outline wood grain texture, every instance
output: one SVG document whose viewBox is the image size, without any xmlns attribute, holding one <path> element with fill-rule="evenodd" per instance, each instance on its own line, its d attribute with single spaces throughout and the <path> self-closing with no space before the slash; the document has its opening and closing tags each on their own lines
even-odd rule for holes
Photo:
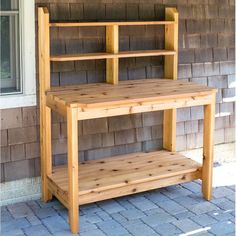
<svg viewBox="0 0 236 236">
<path fill-rule="evenodd" d="M 162 150 L 161 151 L 146 153 L 135 153 L 93 161 L 89 161 L 80 163 L 79 180 L 80 185 L 78 194 L 79 204 L 84 204 L 90 202 L 101 200 L 134 193 L 144 191 L 158 187 L 162 187 L 181 182 L 189 181 L 201 177 L 201 165 L 198 163 L 175 152 L 170 152 Z M 65 170 L 65 166 L 54 167 L 53 174 L 49 176 L 51 180 L 60 190 L 59 192 L 66 194 L 68 191 L 68 175 Z"/>
<path fill-rule="evenodd" d="M 140 57 L 155 56 L 174 55 L 176 54 L 176 52 L 171 50 L 139 50 L 137 51 L 121 51 L 117 53 L 106 52 L 98 53 L 75 54 L 52 55 L 50 58 L 51 61 L 57 61 L 61 62 L 66 61 L 71 61 L 90 60 L 109 59 L 125 58 L 134 57 Z"/>
<path fill-rule="evenodd" d="M 122 26 L 133 25 L 133 26 L 138 25 L 168 25 L 175 24 L 175 22 L 171 20 L 169 21 L 136 21 L 118 22 L 58 22 L 50 23 L 50 27 L 78 27 L 97 26 L 102 26 L 100 27 L 109 26 L 114 26 L 114 25 L 118 26 Z"/>
<path fill-rule="evenodd" d="M 49 192 L 47 184 L 47 178 L 46 180 L 47 175 L 51 173 L 52 169 L 52 164 L 51 141 L 51 109 L 46 106 L 46 98 L 45 91 L 50 89 L 50 68 L 49 51 L 50 53 L 49 45 L 50 41 L 49 28 L 49 14 L 46 8 L 38 8 L 38 23 L 39 33 L 38 37 L 39 45 L 39 53 L 38 51 L 39 59 L 39 85 L 40 107 L 40 143 L 41 165 L 41 169 L 42 191 L 42 197 L 43 201 L 47 202 L 52 198 L 52 194 Z"/>
<path fill-rule="evenodd" d="M 203 195 L 207 200 L 211 200 L 212 198 L 212 177 L 214 154 L 214 133 L 215 113 L 215 95 L 212 100 L 212 103 L 204 106 L 204 119 L 203 150 L 203 160 L 202 185 L 202 189 Z"/>
<path fill-rule="evenodd" d="M 106 52 L 114 54 L 118 53 L 119 49 L 119 29 L 117 25 L 114 25 L 110 26 L 106 26 Z M 107 83 L 114 84 L 118 84 L 119 70 L 119 63 L 118 58 L 107 58 L 106 61 L 106 79 Z"/>
<path fill-rule="evenodd" d="M 67 169 L 68 177 L 67 181 L 68 189 L 68 200 L 69 218 L 70 226 L 72 233 L 78 233 L 78 222 L 79 218 L 78 201 L 78 191 L 79 187 L 78 182 L 78 134 L 77 109 L 69 108 L 67 108 L 67 145 L 68 159 L 67 157 L 68 163 Z"/>
<path fill-rule="evenodd" d="M 164 112 L 163 127 L 163 144 L 164 148 L 171 151 L 175 151 L 176 149 L 176 109 L 173 109 L 169 110 L 165 110 Z M 174 8 L 166 8 L 165 13 L 165 20 L 169 21 L 170 20 L 175 22 L 176 24 L 169 25 L 165 25 L 165 49 L 168 50 L 172 50 L 178 52 L 178 13 L 176 9 Z M 177 80 L 178 72 L 178 53 L 177 53 L 173 55 L 166 55 L 164 59 L 164 72 L 165 78 L 167 78 L 173 80 Z"/>
</svg>

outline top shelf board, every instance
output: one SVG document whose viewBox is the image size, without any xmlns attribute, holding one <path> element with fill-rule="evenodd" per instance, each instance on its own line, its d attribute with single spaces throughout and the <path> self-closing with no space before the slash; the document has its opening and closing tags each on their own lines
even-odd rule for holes
<svg viewBox="0 0 236 236">
<path fill-rule="evenodd" d="M 132 26 L 145 25 L 168 25 L 178 23 L 174 21 L 133 21 L 131 22 L 60 22 L 50 23 L 50 27 L 79 27 L 98 26 L 104 26 L 102 27 L 109 26 L 115 26 L 113 25 L 122 26 L 129 26 L 134 25 Z"/>
</svg>

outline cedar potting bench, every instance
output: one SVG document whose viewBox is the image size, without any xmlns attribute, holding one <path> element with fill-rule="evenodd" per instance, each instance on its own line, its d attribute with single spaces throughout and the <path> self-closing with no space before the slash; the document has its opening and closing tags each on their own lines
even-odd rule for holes
<svg viewBox="0 0 236 236">
<path fill-rule="evenodd" d="M 79 205 L 126 195 L 190 181 L 197 179 L 202 179 L 202 193 L 207 200 L 211 199 L 212 189 L 213 141 L 216 89 L 184 81 L 177 81 L 178 55 L 178 14 L 175 8 L 165 8 L 165 21 L 104 22 L 68 22 L 50 23 L 48 10 L 44 8 L 38 8 L 39 66 L 40 102 L 41 171 L 42 181 L 42 195 L 45 202 L 49 201 L 53 195 L 69 210 L 69 220 L 71 231 L 76 234 L 79 229 L 79 213 L 78 209 Z M 127 154 L 104 159 L 80 162 L 78 160 L 78 121 L 90 119 L 155 111 L 164 110 L 163 131 L 163 150 L 159 151 Z M 50 55 L 50 28 L 55 27 L 106 27 L 106 52 L 66 55 Z M 176 109 L 186 107 L 197 106 L 204 105 L 203 164 L 198 163 L 176 152 Z M 106 83 L 97 83 L 72 86 L 50 87 L 50 62 L 58 62 L 88 60 L 96 60 L 102 59 L 106 60 Z M 165 50 L 119 51 L 119 26 L 126 26 L 130 25 L 161 25 L 165 27 Z M 145 57 L 148 56 L 164 56 L 164 78 L 159 79 L 155 78 L 139 80 L 118 81 L 119 63 L 119 58 L 138 57 Z M 52 167 L 51 127 L 51 110 L 64 116 L 67 121 L 67 139 L 68 149 L 67 166 Z"/>
</svg>

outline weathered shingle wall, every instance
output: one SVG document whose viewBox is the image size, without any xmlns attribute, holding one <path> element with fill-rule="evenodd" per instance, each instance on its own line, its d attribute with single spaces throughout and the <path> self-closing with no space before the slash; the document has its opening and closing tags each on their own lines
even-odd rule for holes
<svg viewBox="0 0 236 236">
<path fill-rule="evenodd" d="M 51 14 L 51 20 L 79 20 L 83 21 L 122 20 L 159 20 L 164 19 L 164 7 L 169 6 L 177 6 L 180 15 L 179 32 L 179 78 L 207 85 L 218 88 L 216 111 L 216 121 L 215 144 L 232 142 L 234 138 L 234 106 L 233 99 L 235 95 L 234 66 L 234 0 L 132 0 L 128 1 L 120 0 L 96 0 L 92 1 L 82 0 L 36 0 L 36 6 L 47 6 Z M 149 113 L 79 122 L 79 140 L 80 158 L 87 160 L 113 155 L 162 147 L 162 112 Z M 39 114 L 38 107 L 1 110 L 1 182 L 39 175 Z M 57 53 L 93 52 L 105 50 L 105 28 L 89 28 L 53 29 L 51 33 L 52 44 L 51 53 Z M 51 67 L 53 85 L 59 85 L 105 81 L 105 60 L 92 61 L 61 63 L 53 63 Z M 203 112 L 202 107 L 195 107 L 178 110 L 177 125 L 177 145 L 179 150 L 184 150 L 202 146 Z M 155 26 L 120 27 L 120 49 L 127 50 L 162 48 L 164 35 L 162 27 Z M 120 80 L 147 78 L 163 76 L 163 57 L 150 57 L 148 58 L 138 58 L 122 59 L 120 63 Z M 59 164 L 65 162 L 66 150 L 66 125 L 64 120 L 57 115 L 53 114 L 53 142 L 54 164 Z"/>
</svg>

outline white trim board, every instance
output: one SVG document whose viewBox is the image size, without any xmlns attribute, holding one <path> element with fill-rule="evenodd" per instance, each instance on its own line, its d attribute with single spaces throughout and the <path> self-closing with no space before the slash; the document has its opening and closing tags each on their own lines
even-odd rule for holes
<svg viewBox="0 0 236 236">
<path fill-rule="evenodd" d="M 0 96 L 0 109 L 14 108 L 19 107 L 33 106 L 36 105 L 36 81 L 35 46 L 35 0 L 21 0 L 20 3 L 20 28 L 19 26 L 20 32 L 21 41 L 20 50 L 20 74 L 22 81 L 22 93 L 5 95 Z"/>
<path fill-rule="evenodd" d="M 0 184 L 1 194 L 0 206 L 26 201 L 32 200 L 36 200 L 40 199 L 41 195 L 41 181 L 40 177 L 33 177 L 35 178 L 30 178 L 13 181 Z M 227 165 L 230 166 L 230 165 L 234 167 L 236 165 L 235 152 L 235 143 L 229 143 L 225 144 L 215 145 L 215 161 L 224 163 L 230 161 Z M 198 148 L 200 149 L 195 149 L 187 151 L 181 153 L 196 160 L 202 159 L 202 148 Z M 228 157 L 222 160 L 222 156 Z M 234 168 L 232 172 L 235 172 Z M 231 180 L 234 181 L 234 179 Z"/>
</svg>

